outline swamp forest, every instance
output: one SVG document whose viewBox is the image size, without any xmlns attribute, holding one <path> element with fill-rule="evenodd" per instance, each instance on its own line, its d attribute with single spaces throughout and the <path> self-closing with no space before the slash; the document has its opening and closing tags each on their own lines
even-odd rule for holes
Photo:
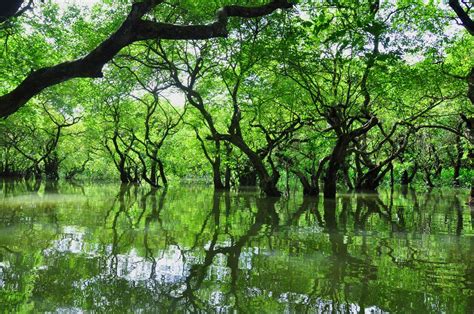
<svg viewBox="0 0 474 314">
<path fill-rule="evenodd" d="M 464 0 L 0 0 L 0 313 L 75 313 L 92 312 L 131 313 L 474 313 L 474 1 Z"/>
</svg>

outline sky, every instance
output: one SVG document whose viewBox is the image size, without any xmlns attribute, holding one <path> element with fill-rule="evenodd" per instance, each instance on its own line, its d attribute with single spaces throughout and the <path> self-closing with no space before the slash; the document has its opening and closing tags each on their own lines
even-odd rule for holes
<svg viewBox="0 0 474 314">
<path fill-rule="evenodd" d="M 63 5 L 65 6 L 69 4 L 78 4 L 88 6 L 90 6 L 100 1 L 101 0 L 52 0 L 55 2 L 61 5 Z"/>
</svg>

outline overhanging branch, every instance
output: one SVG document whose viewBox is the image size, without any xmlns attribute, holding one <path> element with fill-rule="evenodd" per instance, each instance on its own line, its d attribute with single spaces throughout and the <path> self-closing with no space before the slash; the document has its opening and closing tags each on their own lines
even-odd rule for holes
<svg viewBox="0 0 474 314">
<path fill-rule="evenodd" d="M 278 9 L 289 9 L 292 5 L 288 0 L 274 0 L 267 4 L 255 7 L 248 7 L 232 5 L 221 8 L 217 13 L 217 17 L 215 22 L 203 25 L 179 25 L 155 22 L 143 20 L 144 15 L 155 7 L 163 2 L 163 0 L 146 0 L 139 3 L 135 3 L 126 19 L 119 29 L 86 56 L 76 60 L 40 69 L 31 73 L 12 91 L 0 97 L 0 117 L 5 117 L 15 112 L 32 98 L 46 88 L 53 86 L 74 78 L 93 78 L 102 77 L 102 70 L 105 64 L 112 60 L 119 51 L 134 42 L 151 39 L 188 40 L 194 39 L 199 40 L 227 36 L 227 27 L 228 19 L 232 17 L 253 18 L 268 15 Z"/>
<path fill-rule="evenodd" d="M 462 7 L 459 1 L 460 0 L 449 0 L 449 5 L 454 11 L 458 17 L 461 21 L 462 24 L 469 33 L 474 36 L 474 22 L 469 15 Z"/>
</svg>

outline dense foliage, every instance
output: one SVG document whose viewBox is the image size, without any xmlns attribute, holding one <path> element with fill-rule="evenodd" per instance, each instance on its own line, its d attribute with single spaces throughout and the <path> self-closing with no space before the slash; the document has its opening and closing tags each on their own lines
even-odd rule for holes
<svg viewBox="0 0 474 314">
<path fill-rule="evenodd" d="M 325 197 L 334 197 L 337 189 L 375 190 L 382 184 L 418 184 L 429 188 L 443 185 L 468 186 L 473 175 L 473 126 L 474 36 L 456 22 L 459 14 L 440 1 L 305 1 L 298 1 L 291 9 L 273 11 L 254 18 L 235 17 L 228 21 L 226 38 L 212 38 L 204 40 L 153 39 L 129 42 L 102 68 L 103 78 L 68 79 L 86 75 L 89 69 L 82 69 L 82 75 L 65 76 L 61 84 L 51 84 L 13 114 L 0 122 L 0 177 L 57 180 L 62 177 L 71 180 L 80 178 L 109 179 L 148 184 L 155 188 L 183 179 L 208 179 L 218 189 L 258 184 L 267 195 L 275 196 L 296 183 L 307 194 L 318 194 L 322 185 Z M 106 40 L 129 15 L 132 1 L 102 0 L 93 6 L 61 5 L 54 1 L 33 2 L 32 7 L 0 24 L 0 95 L 6 95 L 43 69 L 72 60 L 79 60 Z M 205 25 L 213 20 L 214 12 L 230 1 L 168 1 L 148 11 L 147 19 L 178 25 Z M 262 5 L 263 1 L 232 1 L 242 5 Z"/>
</svg>

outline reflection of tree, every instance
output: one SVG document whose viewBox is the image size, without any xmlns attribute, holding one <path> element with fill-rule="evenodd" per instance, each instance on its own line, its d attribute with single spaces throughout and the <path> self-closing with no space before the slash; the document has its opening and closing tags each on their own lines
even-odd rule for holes
<svg viewBox="0 0 474 314">
<path fill-rule="evenodd" d="M 120 253 L 121 245 L 127 246 L 134 242 L 132 238 L 130 238 L 128 243 L 120 243 L 126 240 L 131 230 L 128 228 L 119 228 L 118 224 L 121 216 L 125 216 L 126 220 L 131 228 L 133 227 L 133 222 L 129 212 L 130 207 L 137 201 L 137 185 L 127 184 L 122 184 L 118 194 L 112 206 L 111 210 L 113 210 L 117 201 L 119 205 L 118 209 L 113 217 L 111 229 L 113 233 L 112 246 L 110 254 L 110 269 L 111 273 L 118 275 L 117 271 L 118 269 L 118 254 Z"/>
<path fill-rule="evenodd" d="M 333 201 L 307 197 L 298 202 L 259 198 L 254 193 L 214 192 L 193 192 L 188 195 L 181 189 L 151 190 L 132 185 L 125 185 L 104 200 L 100 205 L 80 208 L 74 202 L 69 213 L 64 213 L 65 203 L 52 201 L 69 193 L 67 187 L 60 185 L 63 194 L 52 196 L 31 212 L 21 207 L 21 203 L 0 212 L 0 226 L 13 232 L 0 234 L 0 260 L 4 278 L 10 283 L 0 294 L 0 303 L 25 304 L 32 299 L 41 300 L 41 310 L 51 311 L 59 307 L 98 310 L 106 306 L 113 311 L 130 309 L 155 312 L 157 308 L 195 311 L 236 310 L 243 312 L 288 310 L 297 312 L 334 311 L 364 310 L 375 304 L 381 309 L 399 311 L 427 311 L 432 303 L 435 310 L 454 311 L 471 308 L 474 299 L 468 295 L 474 290 L 472 260 L 473 242 L 468 237 L 473 230 L 468 221 L 474 222 L 474 213 L 469 217 L 460 199 L 449 194 L 432 194 L 426 203 L 423 195 L 418 194 L 418 210 L 410 195 L 391 198 L 390 194 L 342 195 Z M 85 213 L 90 214 L 101 208 L 93 217 L 100 218 L 83 227 Z M 10 194 L 27 193 L 24 184 L 18 184 Z M 15 285 L 17 301 L 6 301 L 6 294 L 13 296 Z M 79 249 L 73 249 L 74 240 Z"/>
<path fill-rule="evenodd" d="M 153 189 L 148 193 L 145 196 L 142 200 L 141 206 L 142 206 L 144 212 L 145 212 L 148 197 L 151 201 L 151 211 L 145 219 L 144 236 L 144 245 L 146 253 L 145 258 L 151 262 L 152 266 L 151 268 L 150 279 L 156 279 L 156 268 L 157 262 L 152 249 L 149 244 L 150 228 L 151 223 L 155 222 L 155 221 L 162 225 L 162 222 L 160 218 L 160 214 L 164 206 L 167 192 L 167 188 L 162 190 L 160 196 L 159 201 L 157 200 L 156 193 L 157 190 Z"/>
<path fill-rule="evenodd" d="M 257 210 L 253 218 L 253 223 L 247 228 L 245 233 L 236 239 L 233 239 L 231 244 L 227 246 L 222 245 L 219 241 L 219 237 L 221 234 L 221 199 L 224 195 L 226 207 L 225 216 L 229 216 L 229 205 L 230 201 L 228 192 L 215 192 L 213 198 L 213 204 L 211 214 L 213 218 L 214 226 L 214 231 L 205 251 L 203 263 L 191 265 L 190 271 L 185 281 L 186 288 L 179 298 L 175 299 L 185 303 L 187 309 L 194 311 L 204 310 L 206 306 L 204 302 L 197 297 L 196 293 L 202 286 L 209 269 L 217 255 L 221 254 L 225 256 L 227 260 L 226 265 L 230 271 L 230 287 L 227 295 L 232 294 L 236 301 L 236 307 L 239 308 L 239 262 L 243 248 L 247 245 L 251 238 L 257 235 L 260 231 L 263 225 L 269 225 L 271 230 L 279 224 L 279 219 L 275 209 L 276 198 L 265 199 L 257 198 L 255 202 Z M 209 220 L 206 219 L 201 229 L 201 234 Z M 243 203 L 251 207 L 248 198 Z M 199 241 L 196 237 L 196 243 Z"/>
<path fill-rule="evenodd" d="M 359 305 L 363 313 L 366 299 L 369 283 L 377 279 L 377 268 L 371 264 L 371 259 L 367 253 L 365 260 L 353 256 L 349 253 L 347 240 L 345 242 L 345 234 L 340 231 L 346 228 L 343 224 L 345 223 L 345 219 L 340 220 L 342 225 L 338 226 L 336 215 L 336 201 L 328 199 L 324 201 L 324 217 L 326 230 L 328 234 L 332 254 L 331 259 L 331 266 L 328 274 L 329 286 L 322 291 L 324 296 L 328 296 L 333 302 L 332 306 L 336 309 L 349 309 L 350 303 L 347 299 L 341 304 L 338 296 L 342 287 L 347 287 L 346 277 L 356 278 L 362 285 L 360 295 Z M 371 206 L 366 206 L 370 209 L 366 212 L 369 214 L 358 217 L 358 224 L 361 224 L 360 218 L 365 219 L 373 212 Z M 342 217 L 346 217 L 344 211 L 348 211 L 348 205 L 347 201 L 343 201 L 343 213 Z M 362 245 L 363 250 L 365 245 Z"/>
<path fill-rule="evenodd" d="M 59 229 L 57 223 L 57 204 L 43 204 L 33 211 L 27 210 L 23 204 L 16 204 L 12 203 L 9 207 L 5 208 L 0 204 L 0 253 L 0 308 L 14 312 L 28 312 L 33 310 L 28 306 L 34 294 L 38 279 L 39 269 L 44 263 L 43 253 L 59 235 Z M 14 196 L 25 190 L 25 186 L 22 182 L 6 183 L 7 195 Z M 38 228 L 38 224 L 45 224 L 45 227 Z M 49 213 L 45 218 L 44 212 Z"/>
</svg>

